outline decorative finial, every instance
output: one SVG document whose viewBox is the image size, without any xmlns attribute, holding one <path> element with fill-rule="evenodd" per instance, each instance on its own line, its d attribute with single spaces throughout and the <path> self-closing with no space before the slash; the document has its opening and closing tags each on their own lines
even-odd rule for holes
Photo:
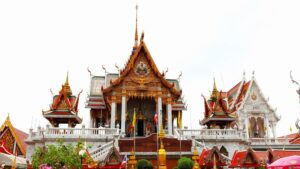
<svg viewBox="0 0 300 169">
<path fill-rule="evenodd" d="M 138 4 L 136 4 L 136 18 L 135 33 L 135 39 L 134 48 L 137 48 L 138 44 Z"/>
<path fill-rule="evenodd" d="M 69 80 L 68 76 L 69 72 L 67 72 L 66 81 L 65 80 L 65 85 L 69 85 Z"/>
<path fill-rule="evenodd" d="M 54 94 L 51 88 L 50 87 L 50 92 L 53 97 L 54 95 Z"/>
<path fill-rule="evenodd" d="M 102 67 L 103 71 L 104 69 L 105 74 L 107 74 L 107 71 L 105 67 L 104 66 L 103 64 Z"/>
<path fill-rule="evenodd" d="M 211 99 L 215 101 L 217 99 L 218 95 L 218 91 L 216 85 L 215 78 L 214 76 L 213 85 L 213 90 L 211 94 Z"/>
<path fill-rule="evenodd" d="M 88 66 L 87 68 L 88 73 L 89 71 L 90 76 L 92 76 L 92 72 L 90 70 Z"/>
<path fill-rule="evenodd" d="M 178 79 L 179 82 L 180 80 L 182 75 L 182 71 L 181 71 L 177 79 Z"/>
<path fill-rule="evenodd" d="M 116 67 L 118 72 L 120 72 L 120 68 L 118 67 L 117 63 L 115 63 L 115 67 Z"/>
<path fill-rule="evenodd" d="M 67 72 L 67 75 L 65 83 L 63 86 L 64 89 L 67 95 L 71 96 L 72 95 L 72 91 L 69 85 L 69 77 L 68 79 L 69 72 Z"/>
<path fill-rule="evenodd" d="M 141 35 L 140 42 L 142 42 L 144 38 L 144 30 Z"/>
<path fill-rule="evenodd" d="M 6 121 L 10 121 L 10 119 L 9 112 L 6 119 Z"/>
</svg>

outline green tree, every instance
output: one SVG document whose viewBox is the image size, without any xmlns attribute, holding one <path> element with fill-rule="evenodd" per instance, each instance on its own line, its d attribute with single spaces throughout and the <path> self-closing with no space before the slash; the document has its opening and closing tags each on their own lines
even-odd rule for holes
<svg viewBox="0 0 300 169">
<path fill-rule="evenodd" d="M 45 147 L 38 147 L 32 156 L 32 162 L 33 168 L 38 169 L 41 164 L 49 164 L 54 169 L 59 169 L 63 167 L 64 166 L 67 168 L 81 168 L 81 160 L 86 157 L 86 153 L 82 158 L 79 154 L 79 151 L 83 149 L 83 144 L 79 141 L 75 146 L 71 144 L 65 145 L 64 145 L 62 141 L 58 141 L 57 145 L 48 145 Z"/>
<path fill-rule="evenodd" d="M 178 164 L 177 168 L 180 169 L 192 169 L 194 164 L 194 163 L 191 159 L 186 157 L 183 157 L 178 160 Z"/>
<path fill-rule="evenodd" d="M 149 161 L 145 159 L 140 159 L 142 160 L 138 160 L 137 167 L 139 169 L 152 169 L 153 167 L 152 163 Z"/>
</svg>

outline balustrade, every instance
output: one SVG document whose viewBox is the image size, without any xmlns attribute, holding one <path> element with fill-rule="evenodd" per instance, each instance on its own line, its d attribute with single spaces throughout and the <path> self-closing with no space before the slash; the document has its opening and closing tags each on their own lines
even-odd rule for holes
<svg viewBox="0 0 300 169">
<path fill-rule="evenodd" d="M 197 129 L 199 130 L 193 129 L 177 129 L 176 134 L 179 135 L 184 139 L 191 139 L 192 136 L 195 136 L 195 139 L 240 139 L 245 140 L 246 138 L 246 134 L 245 132 L 233 129 Z"/>
<path fill-rule="evenodd" d="M 58 128 L 48 127 L 45 129 L 38 128 L 38 130 L 36 131 L 31 131 L 29 137 L 29 139 L 53 138 L 79 138 L 77 137 L 86 138 L 95 138 L 108 137 L 112 137 L 112 139 L 114 135 L 119 135 L 119 129 L 103 128 Z"/>
</svg>

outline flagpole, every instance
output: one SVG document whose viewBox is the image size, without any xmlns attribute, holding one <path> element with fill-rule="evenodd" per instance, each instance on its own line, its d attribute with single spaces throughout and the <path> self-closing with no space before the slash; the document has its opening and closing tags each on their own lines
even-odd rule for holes
<svg viewBox="0 0 300 169">
<path fill-rule="evenodd" d="M 136 132 L 135 129 L 136 124 L 135 123 L 136 123 L 136 119 L 132 119 L 134 120 L 134 133 L 133 132 L 134 136 L 134 157 L 135 155 L 136 148 L 135 141 L 135 136 Z M 136 114 L 135 109 L 135 107 L 134 109 L 134 113 L 136 116 L 135 112 Z"/>
</svg>

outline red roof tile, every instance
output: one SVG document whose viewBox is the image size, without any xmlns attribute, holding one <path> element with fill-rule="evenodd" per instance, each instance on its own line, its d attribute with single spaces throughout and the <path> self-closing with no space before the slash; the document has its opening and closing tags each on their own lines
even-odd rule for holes
<svg viewBox="0 0 300 169">
<path fill-rule="evenodd" d="M 231 168 L 242 167 L 257 167 L 261 165 L 265 165 L 268 159 L 268 153 L 264 151 L 255 151 L 250 148 L 248 150 L 240 151 L 236 151 L 233 156 L 232 159 L 231 163 L 229 167 Z M 252 156 L 253 157 L 253 161 L 249 163 L 249 160 L 247 163 L 247 158 L 248 156 Z"/>
<path fill-rule="evenodd" d="M 13 129 L 15 129 L 15 133 L 16 133 L 21 143 L 23 148 L 26 150 L 27 145 L 25 141 L 27 139 L 28 135 L 28 134 L 16 128 Z"/>
</svg>

